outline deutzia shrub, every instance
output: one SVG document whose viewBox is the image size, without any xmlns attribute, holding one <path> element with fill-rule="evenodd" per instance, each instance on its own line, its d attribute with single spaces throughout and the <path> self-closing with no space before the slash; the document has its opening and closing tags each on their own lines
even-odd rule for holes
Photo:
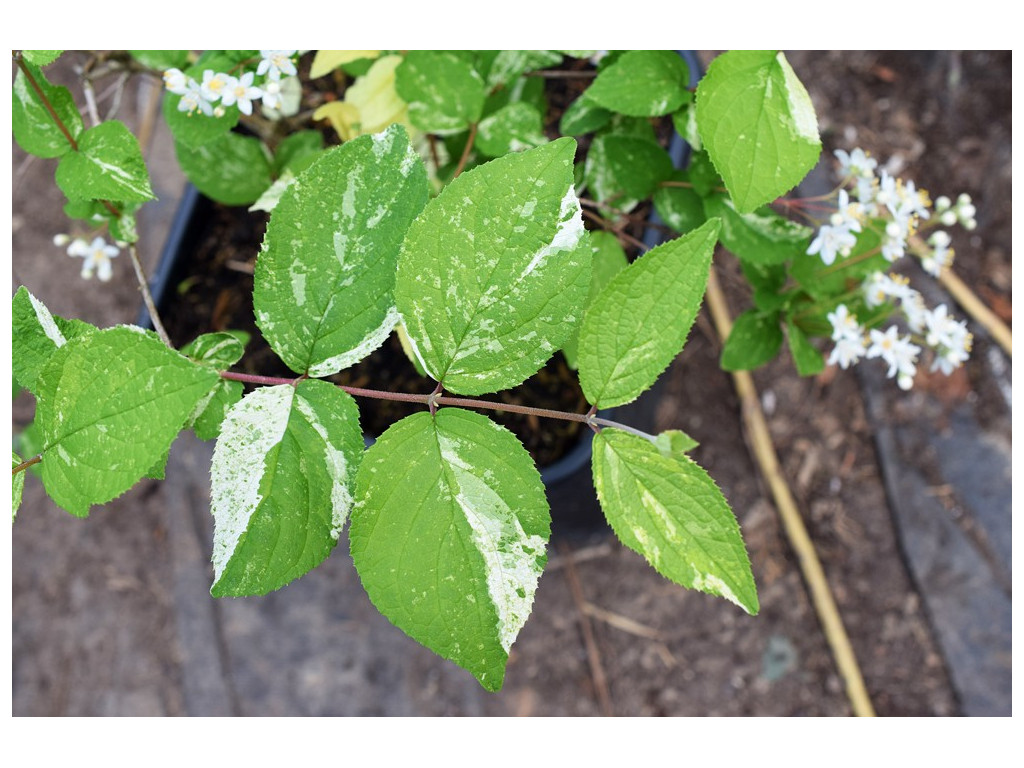
<svg viewBox="0 0 1024 768">
<path fill-rule="evenodd" d="M 214 596 L 266 594 L 304 575 L 331 554 L 347 528 L 351 557 L 372 602 L 402 631 L 471 672 L 488 691 L 501 688 L 510 649 L 526 620 L 544 567 L 551 523 L 545 489 L 534 461 L 514 435 L 484 414 L 496 409 L 576 422 L 593 433 L 591 463 L 595 493 L 615 534 L 669 580 L 759 612 L 757 589 L 737 520 L 714 480 L 687 455 L 696 443 L 676 428 L 652 435 L 603 416 L 647 391 L 682 349 L 702 303 L 716 249 L 732 251 L 750 285 L 754 306 L 739 316 L 721 354 L 723 368 L 746 369 L 765 364 L 787 343 L 801 375 L 815 375 L 827 364 L 816 339 L 835 343 L 827 361 L 845 367 L 879 357 L 902 387 L 911 383 L 923 346 L 934 350 L 933 368 L 948 373 L 966 359 L 971 337 L 941 306 L 931 311 L 889 265 L 920 246 L 916 234 L 936 222 L 974 226 L 970 199 L 938 200 L 933 217 L 926 194 L 884 172 L 864 151 L 837 152 L 846 184 L 828 200 L 784 200 L 818 161 L 822 147 L 812 101 L 781 51 L 733 51 L 718 55 L 704 73 L 674 51 L 319 51 L 306 71 L 295 51 L 118 51 L 104 56 L 112 71 L 158 78 L 165 85 L 163 112 L 181 169 L 203 194 L 223 204 L 271 211 L 255 270 L 253 299 L 259 332 L 294 376 L 275 379 L 231 370 L 246 353 L 246 333 L 212 330 L 175 349 L 151 306 L 155 331 L 122 325 L 106 329 L 54 315 L 23 285 L 13 297 L 13 373 L 38 402 L 31 455 L 13 457 L 17 507 L 24 470 L 35 464 L 49 497 L 71 514 L 84 517 L 146 477 L 158 477 L 179 431 L 216 441 L 211 468 Z M 61 51 L 14 51 L 13 133 L 25 152 L 57 160 L 55 180 L 68 199 L 65 211 L 96 231 L 55 240 L 83 262 L 82 277 L 110 278 L 112 258 L 125 248 L 137 269 L 135 212 L 154 196 L 140 144 L 122 123 L 112 119 L 87 128 L 70 89 L 50 83 L 44 70 Z M 367 357 L 395 332 L 414 363 L 433 382 L 428 392 L 335 386 L 328 378 Z M 588 406 L 572 414 L 498 402 L 489 396 L 526 381 L 559 351 L 577 375 Z M 393 424 L 366 449 L 357 401 L 366 397 L 418 403 L 422 410 Z M 644 207 L 654 209 L 669 231 L 667 241 L 639 255 L 626 228 Z M 545 81 L 582 75 L 586 84 L 556 120 L 548 120 Z M 948 237 L 937 230 L 924 247 L 924 265 L 934 273 L 952 260 Z M 677 129 L 692 147 L 689 165 L 681 163 L 682 139 L 665 148 L 654 128 Z M 780 214 L 772 206 L 811 217 L 818 230 Z M 910 330 L 880 327 L 897 313 Z"/>
</svg>

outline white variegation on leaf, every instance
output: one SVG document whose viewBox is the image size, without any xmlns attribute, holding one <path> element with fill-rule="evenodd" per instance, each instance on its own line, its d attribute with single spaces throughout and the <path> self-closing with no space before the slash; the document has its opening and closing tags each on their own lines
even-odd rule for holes
<svg viewBox="0 0 1024 768">
<path fill-rule="evenodd" d="M 319 565 L 333 550 L 352 505 L 351 487 L 363 450 L 357 407 L 349 395 L 327 382 L 307 380 L 295 385 L 285 384 L 255 390 L 231 408 L 223 422 L 211 466 L 211 507 L 215 522 L 213 553 L 214 581 L 212 592 L 215 596 L 261 594 L 277 589 Z"/>
<path fill-rule="evenodd" d="M 429 375 L 454 393 L 480 394 L 514 386 L 531 376 L 563 344 L 578 322 L 590 281 L 591 257 L 584 235 L 581 209 L 573 187 L 573 158 L 576 144 L 573 139 L 560 139 L 543 146 L 494 160 L 461 175 L 430 202 L 408 230 L 399 263 L 394 296 L 416 358 Z"/>
<path fill-rule="evenodd" d="M 754 615 L 760 609 L 749 561 L 736 519 L 718 487 L 702 468 L 680 452 L 666 452 L 652 440 L 615 429 L 606 429 L 595 437 L 592 458 L 593 477 L 602 509 L 616 534 L 625 545 L 642 555 L 661 574 L 683 586 L 723 597 Z"/>
<path fill-rule="evenodd" d="M 728 51 L 718 56 L 709 67 L 696 92 L 696 119 L 703 145 L 721 175 L 739 213 L 748 213 L 786 193 L 802 180 L 819 159 L 821 144 L 814 107 L 806 90 L 781 51 Z"/>
<path fill-rule="evenodd" d="M 546 556 L 550 519 L 542 482 L 530 456 L 512 434 L 480 414 L 445 407 L 434 415 L 418 413 L 393 425 L 368 451 L 355 483 L 359 504 L 353 512 L 350 537 L 353 560 L 371 600 L 392 622 L 416 640 L 473 673 L 487 690 L 500 689 L 510 647 L 528 617 Z"/>
<path fill-rule="evenodd" d="M 294 371 L 320 377 L 335 373 L 365 358 L 384 341 L 397 322 L 393 291 L 399 249 L 407 228 L 426 203 L 428 192 L 425 169 L 402 127 L 396 124 L 379 134 L 357 138 L 323 154 L 294 180 L 275 206 L 256 266 L 254 300 L 257 322 L 269 344 Z"/>
<path fill-rule="evenodd" d="M 112 200 L 124 202 L 143 202 L 154 199 L 144 159 L 137 140 L 123 123 L 111 119 L 85 131 L 79 139 L 77 149 L 64 155 L 58 165 L 55 175 L 56 182 L 70 200 Z"/>
</svg>

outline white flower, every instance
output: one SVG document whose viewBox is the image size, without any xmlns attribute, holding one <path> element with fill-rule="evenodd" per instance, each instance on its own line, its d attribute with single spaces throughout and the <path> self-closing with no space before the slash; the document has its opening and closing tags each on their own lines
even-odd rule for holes
<svg viewBox="0 0 1024 768">
<path fill-rule="evenodd" d="M 270 80 L 279 80 L 282 75 L 295 76 L 298 72 L 291 58 L 297 51 L 293 50 L 260 50 L 261 59 L 255 74 L 262 75 L 266 74 Z"/>
<path fill-rule="evenodd" d="M 909 227 L 906 221 L 900 217 L 889 222 L 885 228 L 885 237 L 881 246 L 881 254 L 890 262 L 894 262 L 905 255 L 906 240 L 909 231 Z"/>
<path fill-rule="evenodd" d="M 905 302 L 915 301 L 919 296 L 918 292 L 910 287 L 908 278 L 897 274 L 886 275 L 880 271 L 870 274 L 863 284 L 862 289 L 864 293 L 866 305 L 871 308 L 877 307 L 890 298 Z"/>
<path fill-rule="evenodd" d="M 844 226 L 823 225 L 820 229 L 817 236 L 806 251 L 810 255 L 819 254 L 824 264 L 831 265 L 839 254 L 848 255 L 857 242 L 855 236 Z"/>
<path fill-rule="evenodd" d="M 851 232 L 861 232 L 862 206 L 856 202 L 851 203 L 847 190 L 841 189 L 838 194 L 837 205 L 837 211 L 833 213 L 830 219 L 830 223 L 834 226 L 847 228 Z"/>
<path fill-rule="evenodd" d="M 841 368 L 846 369 L 851 365 L 856 363 L 865 354 L 865 347 L 864 340 L 862 336 L 855 337 L 845 337 L 838 339 L 827 361 L 828 365 L 838 364 Z"/>
<path fill-rule="evenodd" d="M 831 337 L 835 342 L 845 338 L 854 338 L 859 339 L 863 337 L 864 332 L 859 324 L 855 315 L 850 314 L 848 309 L 845 304 L 839 304 L 834 311 L 827 314 L 827 318 L 832 326 L 833 330 Z"/>
<path fill-rule="evenodd" d="M 880 206 L 884 206 L 888 208 L 893 212 L 898 201 L 898 194 L 897 190 L 896 179 L 890 175 L 884 169 L 881 173 L 877 189 L 874 200 Z"/>
<path fill-rule="evenodd" d="M 255 75 L 251 72 L 247 72 L 240 78 L 229 77 L 222 98 L 222 104 L 228 106 L 237 103 L 239 110 L 246 115 L 252 115 L 252 101 L 260 98 L 263 92 L 259 88 L 252 85 Z"/>
<path fill-rule="evenodd" d="M 860 148 L 855 148 L 850 154 L 841 149 L 835 150 L 834 154 L 840 162 L 840 172 L 843 177 L 851 176 L 868 179 L 873 178 L 874 170 L 877 166 L 877 161 L 870 157 Z"/>
<path fill-rule="evenodd" d="M 905 185 L 897 185 L 897 192 L 900 202 L 901 215 L 926 219 L 930 219 L 929 204 L 929 196 L 925 190 L 917 191 L 913 180 L 908 180 Z"/>
<path fill-rule="evenodd" d="M 875 197 L 877 190 L 877 180 L 872 178 L 857 177 L 856 182 L 855 195 L 862 205 L 864 213 L 874 216 L 877 212 L 877 206 L 875 202 Z"/>
<path fill-rule="evenodd" d="M 105 282 L 110 280 L 112 273 L 111 259 L 118 256 L 119 250 L 116 246 L 107 244 L 103 237 L 95 237 L 91 243 L 87 243 L 84 239 L 75 239 L 69 246 L 67 251 L 69 256 L 85 258 L 80 277 L 90 280 L 95 270 L 100 280 Z"/>
<path fill-rule="evenodd" d="M 958 347 L 951 347 L 940 353 L 936 354 L 931 367 L 930 371 L 940 370 L 947 376 L 951 374 L 955 369 L 959 367 L 969 358 L 970 343 L 969 338 L 965 345 Z"/>
<path fill-rule="evenodd" d="M 937 231 L 929 238 L 928 242 L 932 247 L 932 251 L 922 257 L 922 267 L 929 273 L 936 277 L 940 276 L 943 269 L 952 263 L 954 252 L 949 246 L 951 241 L 948 234 L 943 231 Z"/>
<path fill-rule="evenodd" d="M 193 80 L 189 80 L 186 92 L 182 96 L 178 105 L 178 110 L 191 114 L 198 110 L 209 116 L 213 114 L 214 110 L 212 104 L 204 98 L 203 98 L 199 84 Z"/>
<path fill-rule="evenodd" d="M 178 95 L 184 95 L 188 89 L 188 77 L 179 69 L 173 68 L 165 71 L 163 75 L 163 79 L 166 89 L 172 93 Z"/>
<path fill-rule="evenodd" d="M 200 85 L 200 92 L 203 98 L 211 102 L 216 102 L 222 98 L 228 86 L 230 75 L 209 70 L 204 70 L 202 83 Z"/>
<path fill-rule="evenodd" d="M 907 321 L 909 328 L 916 333 L 922 333 L 926 325 L 927 316 L 929 312 L 920 294 L 915 291 L 912 296 L 904 298 L 901 302 L 901 309 Z"/>
<path fill-rule="evenodd" d="M 278 109 L 281 104 L 281 83 L 277 80 L 269 80 L 262 85 L 262 100 L 265 107 L 271 109 Z"/>
<path fill-rule="evenodd" d="M 900 376 L 902 380 L 898 382 L 903 389 L 909 388 L 909 384 L 904 386 L 908 379 L 911 380 L 916 372 L 917 355 L 922 349 L 912 343 L 909 336 L 899 337 L 897 326 L 892 325 L 883 333 L 873 328 L 870 332 L 871 343 L 866 352 L 866 358 L 880 357 L 889 364 L 888 377 Z"/>
<path fill-rule="evenodd" d="M 949 315 L 945 304 L 941 304 L 925 316 L 925 340 L 928 345 L 935 348 L 961 346 L 963 337 L 967 335 L 966 324 L 957 321 Z"/>
</svg>

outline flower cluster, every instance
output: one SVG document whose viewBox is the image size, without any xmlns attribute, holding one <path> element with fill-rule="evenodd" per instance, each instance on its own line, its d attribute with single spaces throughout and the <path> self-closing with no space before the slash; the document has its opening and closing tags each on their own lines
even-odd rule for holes
<svg viewBox="0 0 1024 768">
<path fill-rule="evenodd" d="M 96 237 L 90 242 L 83 238 L 72 238 L 65 234 L 60 234 L 54 237 L 54 244 L 60 247 L 66 247 L 68 256 L 84 258 L 84 263 L 81 272 L 81 277 L 90 280 L 95 272 L 101 281 L 106 282 L 110 280 L 112 275 L 112 266 L 111 259 L 117 257 L 120 251 L 118 247 L 107 243 L 103 237 Z"/>
<path fill-rule="evenodd" d="M 880 252 L 891 264 L 911 251 L 919 256 L 924 270 L 937 278 L 953 259 L 950 234 L 935 229 L 925 241 L 915 235 L 925 227 L 960 225 L 969 230 L 976 228 L 975 209 L 968 194 L 960 195 L 955 202 L 940 196 L 933 205 L 926 191 L 917 189 L 913 181 L 893 177 L 863 150 L 859 149 L 835 151 L 843 183 L 834 197 L 835 208 L 810 245 L 806 253 L 818 256 L 827 266 L 851 255 L 862 232 L 871 230 L 877 235 L 878 249 L 850 258 L 851 265 Z M 846 304 L 840 304 L 827 316 L 832 328 L 831 339 L 835 343 L 827 362 L 845 369 L 864 358 L 880 358 L 889 365 L 888 374 L 905 390 L 912 386 L 921 352 L 928 347 L 934 355 L 931 369 L 948 375 L 967 360 L 973 341 L 965 322 L 952 319 L 944 305 L 929 310 L 919 292 L 910 287 L 908 278 L 894 273 L 873 272 L 862 284 L 863 304 L 870 311 L 888 304 L 910 331 L 903 334 L 896 323 L 883 330 L 862 325 Z M 878 325 L 877 312 L 874 319 L 869 325 Z"/>
<path fill-rule="evenodd" d="M 225 114 L 225 107 L 236 105 L 243 114 L 251 115 L 254 101 L 262 99 L 264 106 L 274 109 L 279 107 L 281 102 L 281 76 L 295 76 L 298 72 L 292 59 L 296 50 L 260 50 L 261 58 L 255 71 L 247 71 L 238 76 L 209 69 L 204 70 L 202 80 L 198 82 L 177 68 L 166 70 L 163 77 L 166 88 L 172 93 L 181 96 L 177 110 L 191 114 L 198 111 L 206 115 L 219 117 Z M 265 78 L 260 87 L 254 84 L 257 75 Z"/>
<path fill-rule="evenodd" d="M 890 325 L 884 332 L 877 329 L 868 329 L 861 325 L 845 304 L 840 304 L 827 316 L 832 328 L 831 338 L 836 343 L 827 362 L 845 369 L 862 359 L 879 357 L 889 365 L 887 376 L 895 377 L 902 390 L 911 388 L 917 369 L 918 357 L 923 345 L 929 347 L 934 355 L 930 371 L 940 370 L 947 376 L 968 359 L 973 336 L 968 332 L 965 321 L 958 321 L 950 316 L 944 304 L 932 309 L 927 308 L 920 293 L 909 286 L 909 279 L 899 275 L 875 272 L 863 284 L 864 302 L 871 309 L 889 301 L 897 304 L 911 333 L 902 336 L 897 325 Z"/>
<path fill-rule="evenodd" d="M 925 221 L 932 219 L 932 204 L 926 191 L 917 189 L 913 181 L 896 178 L 883 169 L 878 171 L 878 162 L 859 147 L 850 152 L 835 150 L 844 187 L 838 191 L 836 203 L 837 209 L 819 230 L 806 252 L 810 255 L 818 255 L 826 265 L 832 265 L 838 257 L 849 256 L 857 243 L 857 235 L 867 227 L 877 227 L 881 235 L 881 253 L 891 264 L 906 255 L 910 241 Z M 938 222 L 944 226 L 959 224 L 970 231 L 976 227 L 975 209 L 968 194 L 961 194 L 954 204 L 947 196 L 940 197 L 933 203 Z M 937 277 L 953 258 L 949 235 L 942 231 L 935 231 L 925 245 L 917 246 L 924 269 Z"/>
</svg>

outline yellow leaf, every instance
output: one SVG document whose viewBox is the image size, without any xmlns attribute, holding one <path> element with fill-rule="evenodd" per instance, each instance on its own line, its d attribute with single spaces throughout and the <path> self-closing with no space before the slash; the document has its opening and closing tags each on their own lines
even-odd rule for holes
<svg viewBox="0 0 1024 768">
<path fill-rule="evenodd" d="M 343 141 L 347 141 L 361 134 L 359 110 L 351 104 L 344 102 L 334 101 L 321 105 L 313 114 L 313 120 L 327 119 Z"/>
<path fill-rule="evenodd" d="M 401 56 L 391 55 L 377 60 L 364 76 L 358 78 L 346 91 L 345 102 L 355 107 L 359 112 L 362 133 L 377 133 L 393 123 L 402 123 L 412 135 L 412 128 L 408 120 L 406 103 L 399 97 L 395 89 L 395 69 L 403 60 Z"/>
<path fill-rule="evenodd" d="M 316 53 L 311 67 L 310 78 L 317 78 L 327 74 L 342 65 L 363 58 L 375 58 L 380 55 L 380 51 L 341 51 L 321 50 Z"/>
</svg>

